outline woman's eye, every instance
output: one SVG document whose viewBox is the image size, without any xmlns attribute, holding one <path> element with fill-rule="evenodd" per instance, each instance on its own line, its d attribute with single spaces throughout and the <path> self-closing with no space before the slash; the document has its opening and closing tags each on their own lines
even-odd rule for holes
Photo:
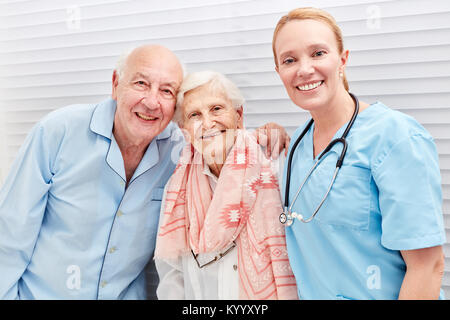
<svg viewBox="0 0 450 320">
<path fill-rule="evenodd" d="M 283 64 L 290 64 L 294 62 L 294 58 L 287 58 L 283 60 Z"/>
<path fill-rule="evenodd" d="M 213 109 L 215 111 L 221 110 L 223 108 L 220 106 L 214 106 Z"/>
<path fill-rule="evenodd" d="M 314 52 L 313 56 L 319 57 L 324 55 L 327 53 L 323 50 L 319 50 L 319 51 Z"/>
</svg>

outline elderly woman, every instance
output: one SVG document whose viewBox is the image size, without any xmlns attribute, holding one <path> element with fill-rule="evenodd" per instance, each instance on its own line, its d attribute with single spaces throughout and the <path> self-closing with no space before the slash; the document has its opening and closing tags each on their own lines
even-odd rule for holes
<svg viewBox="0 0 450 320">
<path fill-rule="evenodd" d="M 237 87 L 223 75 L 213 72 L 196 72 L 186 77 L 178 95 L 175 119 L 183 130 L 189 143 L 183 151 L 178 165 L 172 177 L 166 186 L 161 212 L 160 225 L 155 253 L 155 260 L 160 280 L 157 294 L 159 299 L 297 299 L 297 289 L 288 261 L 283 228 L 278 221 L 278 216 L 282 209 L 277 180 L 271 169 L 270 162 L 264 156 L 254 137 L 243 129 L 243 99 Z"/>
</svg>

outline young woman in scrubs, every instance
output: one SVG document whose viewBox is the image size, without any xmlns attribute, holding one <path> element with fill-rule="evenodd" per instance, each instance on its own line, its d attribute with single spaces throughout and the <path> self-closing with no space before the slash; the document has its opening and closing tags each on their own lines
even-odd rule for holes
<svg viewBox="0 0 450 320">
<path fill-rule="evenodd" d="M 370 104 L 360 101 L 359 113 L 347 137 L 348 149 L 342 166 L 327 198 L 312 221 L 305 223 L 297 219 L 286 230 L 289 258 L 297 283 L 299 297 L 305 299 L 431 299 L 443 298 L 441 283 L 444 267 L 442 244 L 446 242 L 442 218 L 442 198 L 440 172 L 436 147 L 430 134 L 414 119 L 379 102 Z M 345 71 L 350 51 L 344 50 L 341 32 L 332 16 L 322 10 L 311 8 L 300 8 L 292 11 L 278 22 L 273 36 L 273 50 L 276 68 L 290 98 L 296 105 L 309 112 L 314 122 L 294 151 L 291 147 L 307 124 L 300 126 L 292 137 L 289 153 L 294 152 L 292 159 L 289 198 L 289 205 L 320 154 L 332 140 L 341 136 L 354 112 L 355 103 L 349 94 Z M 305 184 L 292 208 L 292 212 L 301 213 L 304 218 L 309 218 L 326 193 L 342 149 L 342 144 L 335 144 L 324 157 Z"/>
</svg>

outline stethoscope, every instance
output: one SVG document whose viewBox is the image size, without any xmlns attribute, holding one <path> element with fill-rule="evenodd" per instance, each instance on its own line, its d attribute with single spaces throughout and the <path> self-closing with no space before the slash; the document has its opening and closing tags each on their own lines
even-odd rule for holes
<svg viewBox="0 0 450 320">
<path fill-rule="evenodd" d="M 285 192 L 284 209 L 279 218 L 280 222 L 289 226 L 297 219 L 305 223 L 312 221 L 328 196 L 344 160 L 347 149 L 347 143 L 346 138 L 356 119 L 359 109 L 359 101 L 356 96 L 349 92 L 350 95 L 355 103 L 355 107 L 353 115 L 341 137 L 333 140 L 329 144 L 320 155 L 317 160 L 300 186 L 290 206 L 288 208 L 289 202 L 289 191 L 290 185 L 291 167 L 293 155 L 297 146 L 313 124 L 313 119 L 311 119 L 303 131 L 293 145 L 288 161 L 287 166 L 286 187 Z M 332 180 L 328 187 L 327 192 L 313 213 L 309 218 L 305 219 L 302 214 L 291 211 L 302 189 L 306 182 L 320 162 L 324 155 L 337 143 L 342 143 L 343 148 L 339 157 L 336 163 L 336 168 L 333 175 Z"/>
</svg>

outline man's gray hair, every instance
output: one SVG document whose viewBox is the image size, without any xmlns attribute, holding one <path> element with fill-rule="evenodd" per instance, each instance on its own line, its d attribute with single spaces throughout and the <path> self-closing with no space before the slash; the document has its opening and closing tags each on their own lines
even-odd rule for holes
<svg viewBox="0 0 450 320">
<path fill-rule="evenodd" d="M 115 70 L 119 78 L 119 80 L 122 76 L 125 68 L 126 62 L 126 61 L 133 50 L 138 47 L 132 47 L 134 48 L 129 48 L 122 53 L 119 57 L 116 63 Z"/>
<path fill-rule="evenodd" d="M 118 75 L 119 79 L 123 76 L 124 70 L 125 70 L 126 62 L 130 54 L 137 48 L 141 46 L 141 45 L 129 48 L 122 52 L 117 61 L 114 69 Z M 180 64 L 182 68 L 183 74 L 183 78 L 186 74 L 186 68 L 184 64 L 180 61 Z"/>
<path fill-rule="evenodd" d="M 232 105 L 236 110 L 243 106 L 245 99 L 238 88 L 231 80 L 221 73 L 213 71 L 202 71 L 188 74 L 184 79 L 177 96 L 177 100 L 175 112 L 173 119 L 173 121 L 181 125 L 182 125 L 184 118 L 182 112 L 182 106 L 184 99 L 184 95 L 188 92 L 201 86 L 206 85 L 214 92 L 223 92 L 227 98 L 231 100 Z"/>
</svg>

